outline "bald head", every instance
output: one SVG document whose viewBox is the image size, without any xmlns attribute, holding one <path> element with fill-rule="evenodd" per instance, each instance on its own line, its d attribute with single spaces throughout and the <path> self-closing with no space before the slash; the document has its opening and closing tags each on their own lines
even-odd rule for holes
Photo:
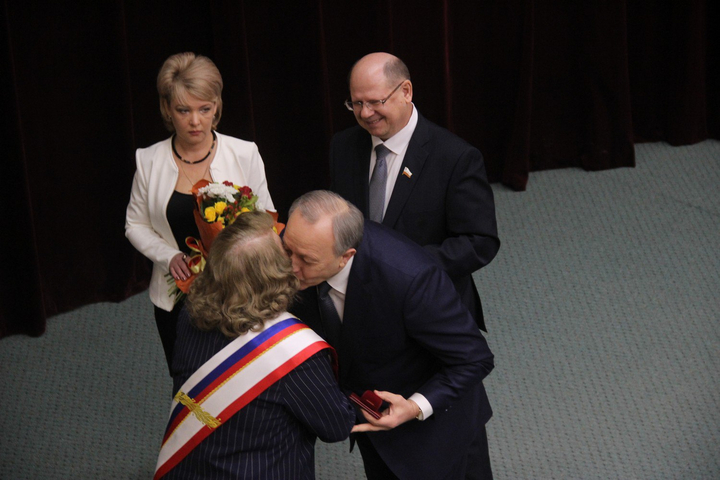
<svg viewBox="0 0 720 480">
<path fill-rule="evenodd" d="M 383 52 L 375 52 L 364 56 L 354 64 L 348 76 L 348 84 L 351 85 L 353 73 L 358 72 L 358 74 L 362 72 L 367 73 L 382 73 L 388 85 L 392 85 L 392 88 L 403 80 L 410 80 L 410 74 L 408 69 L 404 62 L 399 58 L 391 54 Z"/>
<path fill-rule="evenodd" d="M 384 141 L 390 138 L 407 125 L 412 113 L 412 85 L 408 68 L 398 57 L 384 52 L 375 52 L 365 56 L 356 62 L 351 71 L 349 77 L 350 96 L 352 102 L 366 102 L 362 107 L 354 110 L 355 117 L 361 127 Z M 369 107 L 367 102 L 375 102 L 375 106 Z"/>
</svg>

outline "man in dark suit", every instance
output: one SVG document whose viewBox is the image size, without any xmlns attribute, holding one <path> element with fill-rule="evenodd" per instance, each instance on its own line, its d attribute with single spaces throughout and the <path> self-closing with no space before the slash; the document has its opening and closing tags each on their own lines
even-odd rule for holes
<svg viewBox="0 0 720 480">
<path fill-rule="evenodd" d="M 448 273 L 465 304 L 481 329 L 486 331 L 480 298 L 472 277 L 473 272 L 488 264 L 495 256 L 499 248 L 493 193 L 487 181 L 482 155 L 479 151 L 458 137 L 422 117 L 412 103 L 413 88 L 407 66 L 398 58 L 386 53 L 372 53 L 362 58 L 354 65 L 349 78 L 350 98 L 345 105 L 353 111 L 359 125 L 339 133 L 332 138 L 330 153 L 331 189 L 358 207 L 369 218 L 400 232 L 426 249 Z M 384 152 L 380 163 L 377 151 L 378 145 Z"/>
<path fill-rule="evenodd" d="M 455 479 L 464 477 L 469 445 L 492 414 L 481 380 L 493 369 L 493 356 L 472 317 L 461 301 L 449 277 L 422 248 L 392 230 L 373 222 L 365 222 L 359 210 L 336 194 L 324 190 L 304 194 L 292 204 L 283 240 L 302 290 L 292 311 L 337 349 L 341 389 L 359 394 L 372 389 L 388 404 L 380 420 L 363 413 L 365 422 L 353 427 L 369 479 Z M 488 459 L 484 473 L 488 479 L 492 477 Z"/>
</svg>

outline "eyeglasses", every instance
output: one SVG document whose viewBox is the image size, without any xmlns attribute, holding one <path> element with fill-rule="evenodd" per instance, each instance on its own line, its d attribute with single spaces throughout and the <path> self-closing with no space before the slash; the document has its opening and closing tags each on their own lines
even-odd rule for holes
<svg viewBox="0 0 720 480">
<path fill-rule="evenodd" d="M 364 106 L 371 110 L 375 111 L 376 109 L 385 105 L 385 104 L 396 91 L 404 84 L 405 80 L 404 79 L 401 83 L 396 86 L 393 90 L 386 98 L 381 100 L 361 101 L 357 101 L 353 102 L 349 100 L 345 100 L 344 104 L 348 110 L 358 112 L 362 110 Z"/>
</svg>

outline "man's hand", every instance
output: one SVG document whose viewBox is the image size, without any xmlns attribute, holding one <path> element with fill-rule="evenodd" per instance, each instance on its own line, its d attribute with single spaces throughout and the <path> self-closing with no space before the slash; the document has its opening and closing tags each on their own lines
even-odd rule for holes
<svg viewBox="0 0 720 480">
<path fill-rule="evenodd" d="M 383 391 L 374 391 L 380 398 L 389 404 L 388 408 L 381 412 L 381 419 L 375 419 L 364 411 L 361 412 L 369 423 L 365 423 L 356 425 L 352 428 L 352 433 L 363 432 L 383 431 L 392 429 L 406 422 L 414 419 L 420 411 L 419 407 L 414 401 L 406 399 L 400 395 L 395 394 Z"/>
</svg>

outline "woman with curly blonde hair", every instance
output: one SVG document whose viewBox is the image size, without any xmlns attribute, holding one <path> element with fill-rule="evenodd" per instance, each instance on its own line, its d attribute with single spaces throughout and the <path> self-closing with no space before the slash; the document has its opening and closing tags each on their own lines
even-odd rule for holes
<svg viewBox="0 0 720 480">
<path fill-rule="evenodd" d="M 291 262 L 284 252 L 279 236 L 272 231 L 274 221 L 267 213 L 251 212 L 238 216 L 236 227 L 229 226 L 215 240 L 204 272 L 194 282 L 188 297 L 188 310 L 196 326 L 204 330 L 219 329 L 226 337 L 233 338 L 253 329 L 261 328 L 264 322 L 287 310 L 298 288 L 298 281 L 292 271 Z"/>
<path fill-rule="evenodd" d="M 331 349 L 319 336 L 286 311 L 299 286 L 279 237 L 273 230 L 274 220 L 266 213 L 257 211 L 242 214 L 219 234 L 212 245 L 206 267 L 194 282 L 179 318 L 172 366 L 175 396 L 165 441 L 157 464 L 162 478 L 191 478 L 200 471 L 209 478 L 314 478 L 314 446 L 317 436 L 326 442 L 342 441 L 348 437 L 355 420 L 353 408 L 338 386 L 333 371 Z M 185 455 L 176 453 L 188 450 L 172 435 L 181 436 L 182 429 L 192 422 L 198 423 L 198 433 L 187 435 L 195 439 L 204 432 L 207 436 Z M 244 405 L 238 410 L 212 409 L 221 395 L 229 395 L 228 405 Z M 267 374 L 255 374 L 250 371 L 265 363 L 279 366 Z"/>
</svg>

